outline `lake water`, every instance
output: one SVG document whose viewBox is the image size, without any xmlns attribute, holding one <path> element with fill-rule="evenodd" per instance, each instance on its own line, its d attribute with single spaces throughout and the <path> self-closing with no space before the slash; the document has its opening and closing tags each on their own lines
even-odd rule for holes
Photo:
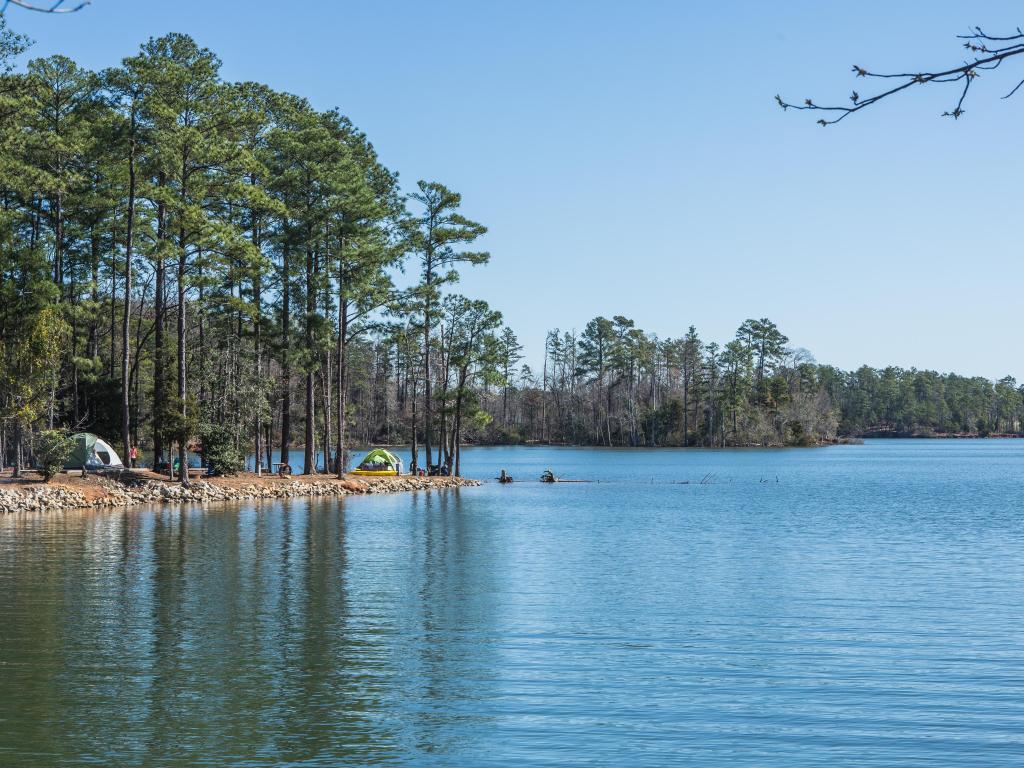
<svg viewBox="0 0 1024 768">
<path fill-rule="evenodd" d="M 483 448 L 464 451 L 465 474 L 491 479 L 504 467 L 521 482 L 448 492 L 322 500 L 1 517 L 0 522 L 0 766 L 496 765 L 723 766 L 1021 766 L 1024 752 L 1024 441 L 907 441 L 819 449 L 721 451 Z M 593 483 L 543 485 L 534 481 L 544 469 Z"/>
</svg>

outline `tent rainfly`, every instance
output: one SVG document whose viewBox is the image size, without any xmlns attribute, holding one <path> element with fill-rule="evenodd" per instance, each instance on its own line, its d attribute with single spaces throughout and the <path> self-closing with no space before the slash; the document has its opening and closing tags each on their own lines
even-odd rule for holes
<svg viewBox="0 0 1024 768">
<path fill-rule="evenodd" d="M 388 450 L 378 448 L 370 451 L 363 459 L 358 466 L 352 473 L 356 475 L 385 476 L 395 476 L 401 474 L 402 463 L 400 459 Z"/>
<path fill-rule="evenodd" d="M 75 443 L 75 447 L 68 461 L 65 465 L 64 469 L 82 469 L 95 470 L 107 468 L 122 468 L 124 465 L 116 452 L 108 443 L 92 433 L 78 433 L 72 436 Z"/>
</svg>

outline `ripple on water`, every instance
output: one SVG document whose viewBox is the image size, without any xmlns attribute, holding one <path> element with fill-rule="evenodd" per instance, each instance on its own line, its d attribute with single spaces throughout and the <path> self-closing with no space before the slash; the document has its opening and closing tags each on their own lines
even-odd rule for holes
<svg viewBox="0 0 1024 768">
<path fill-rule="evenodd" d="M 525 480 L 550 467 L 561 475 L 603 482 L 549 486 L 528 482 L 451 492 L 366 498 L 298 500 L 201 508 L 154 507 L 126 512 L 13 515 L 0 519 L 0 765 L 356 765 L 390 763 L 691 765 L 1007 766 L 1024 764 L 1024 619 L 1022 615 L 1024 443 L 1012 441 L 870 441 L 863 446 L 781 451 L 710 451 L 513 448 L 466 449 L 467 474 L 491 478 L 502 468 Z"/>
</svg>

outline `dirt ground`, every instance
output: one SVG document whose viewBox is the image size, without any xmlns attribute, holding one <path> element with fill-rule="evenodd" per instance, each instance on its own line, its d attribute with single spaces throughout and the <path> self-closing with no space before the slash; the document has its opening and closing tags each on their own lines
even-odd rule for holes
<svg viewBox="0 0 1024 768">
<path fill-rule="evenodd" d="M 242 472 L 232 476 L 207 477 L 198 475 L 190 477 L 193 481 L 200 480 L 219 487 L 232 488 L 240 488 L 253 485 L 267 486 L 286 485 L 296 481 L 307 482 L 336 482 L 344 485 L 353 483 L 372 482 L 379 478 L 357 478 L 353 476 L 348 476 L 343 480 L 339 480 L 332 474 L 294 475 L 282 477 L 275 474 L 264 474 L 260 476 L 250 472 Z M 165 474 L 158 474 L 146 469 L 131 470 L 132 477 L 145 480 L 177 483 L 177 479 L 171 479 Z"/>
<path fill-rule="evenodd" d="M 281 477 L 274 474 L 265 474 L 258 476 L 248 471 L 232 476 L 208 478 L 194 475 L 193 482 L 200 480 L 219 487 L 236 489 L 254 485 L 266 486 L 285 485 L 296 482 L 338 483 L 353 490 L 365 485 L 390 480 L 394 478 L 348 476 L 340 481 L 333 475 L 321 474 Z M 103 497 L 105 492 L 96 475 L 82 476 L 78 469 L 58 474 L 50 481 L 50 485 L 67 487 L 81 493 L 91 500 Z M 32 470 L 25 470 L 21 479 L 12 478 L 12 469 L 5 469 L 0 474 L 0 488 L 17 489 L 43 485 L 42 475 Z M 137 480 L 169 483 L 178 481 L 169 479 L 167 475 L 155 473 L 147 469 L 126 470 L 123 474 Z"/>
<path fill-rule="evenodd" d="M 67 487 L 84 495 L 87 500 L 93 500 L 101 498 L 106 495 L 106 491 L 99 483 L 96 477 L 92 476 L 83 477 L 78 473 L 71 474 L 65 473 L 60 473 L 51 480 L 49 485 L 57 485 Z M 13 478 L 11 469 L 5 469 L 0 474 L 0 488 L 11 489 L 27 489 L 32 487 L 44 485 L 42 475 L 34 470 L 23 470 L 22 478 Z"/>
</svg>

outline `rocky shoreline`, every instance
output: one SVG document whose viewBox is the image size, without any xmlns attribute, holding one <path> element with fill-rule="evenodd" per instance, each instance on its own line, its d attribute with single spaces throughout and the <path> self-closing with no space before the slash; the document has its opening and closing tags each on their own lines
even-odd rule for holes
<svg viewBox="0 0 1024 768">
<path fill-rule="evenodd" d="M 18 487 L 0 487 L 0 513 L 59 511 L 77 509 L 125 507 L 146 504 L 191 504 L 212 502 L 305 497 L 334 497 L 480 486 L 480 481 L 456 477 L 422 477 L 406 476 L 365 479 L 348 478 L 344 480 L 328 479 L 315 480 L 257 481 L 244 484 L 224 485 L 202 480 L 194 481 L 186 488 L 177 483 L 132 479 L 125 482 L 109 478 L 94 478 L 99 487 L 88 493 L 58 482 Z"/>
</svg>

